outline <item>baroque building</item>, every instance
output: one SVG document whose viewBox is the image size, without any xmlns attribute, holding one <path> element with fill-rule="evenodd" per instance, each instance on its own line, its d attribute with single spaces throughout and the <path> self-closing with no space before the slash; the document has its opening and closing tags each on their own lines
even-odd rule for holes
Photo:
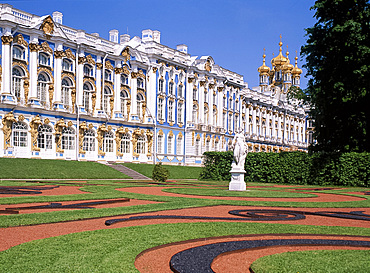
<svg viewBox="0 0 370 273">
<path fill-rule="evenodd" d="M 117 30 L 109 31 L 109 40 L 102 39 L 97 33 L 91 34 L 63 25 L 63 13 L 58 12 L 40 17 L 14 8 L 7 4 L 0 4 L 1 59 L 0 74 L 0 116 L 1 120 L 0 147 L 2 157 L 48 158 L 53 159 L 156 163 L 196 165 L 201 164 L 203 151 L 227 151 L 235 132 L 244 131 L 250 151 L 280 151 L 296 149 L 306 150 L 306 115 L 304 109 L 295 101 L 287 100 L 288 89 L 293 85 L 298 87 L 301 71 L 297 66 L 297 57 L 294 67 L 289 60 L 288 53 L 283 57 L 280 41 L 280 54 L 271 61 L 272 68 L 267 67 L 263 55 L 263 64 L 258 70 L 260 74 L 260 87 L 251 90 L 242 76 L 217 65 L 211 56 L 191 56 L 186 45 L 182 44 L 173 49 L 161 44 L 159 31 L 147 29 L 142 31 L 142 36 L 132 38 L 127 34 L 119 35 Z"/>
</svg>

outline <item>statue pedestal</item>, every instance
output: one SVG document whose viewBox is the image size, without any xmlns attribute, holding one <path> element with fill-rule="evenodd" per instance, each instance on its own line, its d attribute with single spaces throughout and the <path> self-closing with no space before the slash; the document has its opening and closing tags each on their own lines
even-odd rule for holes
<svg viewBox="0 0 370 273">
<path fill-rule="evenodd" d="M 244 174 L 247 172 L 242 169 L 234 168 L 232 168 L 231 172 L 230 170 L 231 176 L 231 180 L 229 184 L 229 190 L 232 191 L 245 191 L 246 189 L 246 184 L 244 180 Z"/>
</svg>

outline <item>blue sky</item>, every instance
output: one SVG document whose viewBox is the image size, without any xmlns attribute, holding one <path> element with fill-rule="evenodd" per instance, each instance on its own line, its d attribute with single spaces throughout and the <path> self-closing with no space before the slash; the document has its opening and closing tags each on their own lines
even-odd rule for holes
<svg viewBox="0 0 370 273">
<path fill-rule="evenodd" d="M 275 56 L 279 53 L 280 34 L 282 35 L 283 49 L 284 54 L 288 46 L 289 56 L 292 63 L 294 63 L 295 51 L 300 52 L 300 48 L 306 41 L 305 28 L 312 27 L 316 21 L 314 17 L 314 11 L 310 11 L 310 7 L 314 4 L 315 0 L 168 0 L 66 0 L 29 0 L 4 1 L 14 7 L 39 16 L 50 14 L 55 11 L 63 12 L 63 24 L 78 29 L 82 29 L 89 33 L 97 32 L 102 37 L 107 39 L 109 30 L 116 29 L 122 34 L 127 33 L 132 37 L 137 36 L 141 37 L 141 30 L 146 29 L 159 30 L 161 34 L 161 43 L 175 49 L 177 44 L 188 44 L 188 53 L 199 56 L 210 55 L 218 65 L 242 75 L 251 88 L 258 85 L 258 74 L 257 69 L 262 63 L 263 48 L 266 48 L 266 62 L 269 66 L 274 52 Z M 305 88 L 308 80 L 302 76 L 301 87 Z M 304 60 L 299 59 L 298 66 L 302 67 Z"/>
</svg>

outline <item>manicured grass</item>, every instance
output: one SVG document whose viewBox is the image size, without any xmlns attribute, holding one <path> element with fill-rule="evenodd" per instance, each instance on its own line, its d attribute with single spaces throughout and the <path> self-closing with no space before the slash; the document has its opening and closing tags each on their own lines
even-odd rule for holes
<svg viewBox="0 0 370 273">
<path fill-rule="evenodd" d="M 172 188 L 168 189 L 164 189 L 163 191 L 172 193 L 192 195 L 209 196 L 232 197 L 242 197 L 249 198 L 247 197 L 281 198 L 302 198 L 317 197 L 313 194 L 308 194 L 296 192 L 280 191 L 259 190 L 253 189 L 245 191 L 231 191 L 224 189 L 199 188 L 198 188 Z"/>
<path fill-rule="evenodd" d="M 1 168 L 0 177 L 2 179 L 97 179 L 118 178 L 122 179 L 131 178 L 116 170 L 105 165 L 95 162 L 68 161 L 60 160 L 33 159 L 13 158 L 0 158 L 0 170 Z"/>
<path fill-rule="evenodd" d="M 306 273 L 314 272 L 321 273 L 346 273 L 351 272 L 355 273 L 360 272 L 370 272 L 370 250 L 319 250 L 313 251 L 290 252 L 272 255 L 263 257 L 254 262 L 251 267 L 255 273 L 268 273 L 272 272 L 277 273 L 297 273 L 295 272 Z"/>
<path fill-rule="evenodd" d="M 170 171 L 169 179 L 198 179 L 201 171 L 202 171 L 202 167 L 183 166 L 167 165 L 163 165 L 163 166 Z M 151 178 L 152 177 L 152 173 L 154 166 L 153 164 L 145 164 L 127 163 L 123 163 L 123 165 L 136 171 L 146 176 Z"/>
<path fill-rule="evenodd" d="M 41 272 L 76 272 L 138 272 L 134 265 L 135 257 L 146 249 L 169 243 L 193 239 L 227 235 L 246 234 L 281 233 L 302 233 L 329 234 L 370 235 L 370 230 L 363 228 L 341 227 L 325 227 L 293 225 L 250 223 L 230 223 L 218 222 L 216 223 L 186 223 L 140 226 L 83 232 L 29 242 L 14 247 L 0 253 L 0 272 Z M 357 261 L 359 265 L 363 261 Z M 104 224 L 102 220 L 102 228 Z"/>
</svg>

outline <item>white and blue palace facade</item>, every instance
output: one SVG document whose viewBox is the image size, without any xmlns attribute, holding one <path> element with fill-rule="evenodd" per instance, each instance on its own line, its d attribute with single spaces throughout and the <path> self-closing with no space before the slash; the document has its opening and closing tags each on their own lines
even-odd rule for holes
<svg viewBox="0 0 370 273">
<path fill-rule="evenodd" d="M 260 86 L 251 90 L 242 76 L 220 66 L 209 56 L 191 56 L 186 45 L 182 44 L 173 49 L 161 44 L 159 31 L 147 29 L 142 31 L 142 36 L 132 38 L 127 34 L 119 35 L 117 30 L 109 31 L 109 40 L 102 39 L 96 32 L 91 34 L 63 25 L 63 14 L 59 12 L 40 17 L 14 8 L 7 4 L 0 4 L 1 59 L 0 74 L 0 157 L 7 157 L 128 162 L 200 165 L 204 151 L 227 151 L 235 132 L 244 131 L 250 152 L 273 152 L 307 149 L 307 123 L 305 110 L 294 101 L 287 100 L 288 88 L 299 85 L 301 69 L 289 62 L 288 52 L 283 55 L 280 42 L 280 54 L 271 60 L 272 68 L 266 67 L 264 54 L 262 66 L 258 68 L 260 75 Z"/>
</svg>

